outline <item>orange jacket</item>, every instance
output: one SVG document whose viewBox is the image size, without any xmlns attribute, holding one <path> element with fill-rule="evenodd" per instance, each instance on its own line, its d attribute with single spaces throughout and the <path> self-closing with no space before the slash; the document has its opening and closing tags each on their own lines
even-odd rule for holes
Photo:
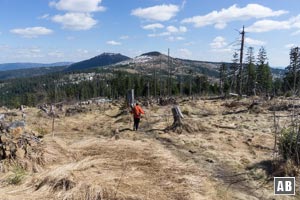
<svg viewBox="0 0 300 200">
<path fill-rule="evenodd" d="M 133 113 L 135 119 L 136 118 L 141 118 L 141 114 L 145 114 L 145 113 L 142 108 L 138 105 L 137 105 L 133 107 L 131 113 Z"/>
</svg>

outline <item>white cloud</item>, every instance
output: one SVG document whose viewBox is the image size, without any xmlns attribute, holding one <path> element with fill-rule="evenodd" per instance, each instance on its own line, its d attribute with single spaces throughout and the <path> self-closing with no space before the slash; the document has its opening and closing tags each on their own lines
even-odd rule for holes
<svg viewBox="0 0 300 200">
<path fill-rule="evenodd" d="M 192 56 L 192 52 L 189 50 L 185 48 L 181 48 L 183 49 L 179 49 L 178 52 L 178 57 L 185 58 L 190 58 Z"/>
<path fill-rule="evenodd" d="M 56 15 L 52 17 L 52 20 L 63 25 L 63 28 L 74 30 L 86 30 L 90 29 L 97 24 L 97 21 L 92 18 L 90 14 L 86 13 L 67 13 L 63 15 Z"/>
<path fill-rule="evenodd" d="M 24 59 L 33 59 L 45 57 L 41 52 L 42 52 L 39 48 L 35 47 L 30 47 L 28 48 L 15 49 L 14 51 L 14 54 L 12 56 L 13 58 Z"/>
<path fill-rule="evenodd" d="M 100 5 L 102 1 L 103 0 L 59 0 L 58 2 L 54 1 L 52 1 L 48 4 L 53 7 L 54 7 L 59 10 L 64 10 L 70 12 L 85 12 L 87 13 L 100 11 L 104 11 L 106 9 Z"/>
<path fill-rule="evenodd" d="M 60 51 L 57 50 L 55 51 L 48 52 L 48 56 L 54 57 L 57 58 L 63 58 L 64 57 L 64 53 Z"/>
<path fill-rule="evenodd" d="M 159 37 L 168 36 L 172 34 L 169 32 L 163 32 L 161 33 L 156 33 L 158 34 L 152 33 L 154 34 L 148 34 L 148 37 Z"/>
<path fill-rule="evenodd" d="M 224 47 L 228 44 L 227 43 L 224 37 L 220 36 L 218 36 L 212 41 L 214 42 L 210 43 L 211 48 L 215 49 L 219 49 Z"/>
<path fill-rule="evenodd" d="M 175 33 L 179 31 L 175 26 L 168 26 L 167 29 L 167 31 L 171 33 Z"/>
<path fill-rule="evenodd" d="M 0 51 L 5 51 L 10 49 L 10 46 L 5 44 L 1 44 L 3 45 L 0 45 Z"/>
<path fill-rule="evenodd" d="M 38 17 L 38 19 L 48 19 L 49 18 L 49 14 L 45 14 L 43 15 Z"/>
<path fill-rule="evenodd" d="M 299 30 L 297 31 L 296 31 L 291 34 L 292 36 L 299 35 L 300 34 L 300 30 Z"/>
<path fill-rule="evenodd" d="M 11 33 L 17 34 L 23 37 L 28 38 L 34 38 L 39 36 L 52 34 L 53 32 L 52 30 L 44 27 L 28 27 L 26 28 L 19 28 L 10 30 Z"/>
<path fill-rule="evenodd" d="M 141 27 L 144 29 L 147 30 L 152 30 L 164 28 L 164 25 L 159 23 L 155 23 L 153 24 L 149 24 Z"/>
<path fill-rule="evenodd" d="M 76 50 L 77 52 L 78 53 L 82 55 L 83 54 L 88 54 L 90 52 L 88 50 L 84 49 L 78 49 Z"/>
<path fill-rule="evenodd" d="M 273 11 L 272 9 L 258 4 L 249 4 L 245 7 L 241 8 L 236 5 L 234 5 L 226 9 L 224 8 L 220 11 L 212 11 L 212 12 L 202 16 L 196 16 L 182 20 L 182 23 L 190 23 L 194 24 L 195 27 L 201 27 L 210 25 L 214 25 L 216 29 L 222 29 L 226 27 L 227 23 L 231 22 L 232 21 L 236 21 L 247 20 L 252 18 L 256 18 L 258 19 L 268 17 L 279 16 L 288 12 L 284 10 Z"/>
<path fill-rule="evenodd" d="M 195 44 L 195 42 L 187 42 L 183 44 L 186 46 L 191 46 Z"/>
<path fill-rule="evenodd" d="M 300 28 L 300 15 L 298 15 L 298 16 L 290 18 L 290 19 L 282 21 L 270 20 L 261 20 L 256 22 L 252 25 L 251 26 L 246 28 L 246 31 L 249 32 L 266 32 L 276 30 L 286 30 L 294 28 Z"/>
<path fill-rule="evenodd" d="M 126 40 L 129 39 L 129 36 L 127 35 L 122 35 L 124 36 L 120 36 L 121 41 L 122 40 Z"/>
<path fill-rule="evenodd" d="M 31 53 L 40 53 L 41 51 L 41 49 L 37 48 L 33 48 L 29 50 Z"/>
<path fill-rule="evenodd" d="M 184 38 L 182 37 L 178 37 L 180 36 L 176 37 L 171 35 L 177 34 L 181 34 L 186 32 L 187 30 L 188 29 L 184 26 L 181 26 L 177 28 L 178 27 L 172 26 L 168 26 L 167 28 L 166 26 L 166 30 L 165 32 L 157 33 L 148 34 L 148 37 L 158 37 L 171 36 L 169 37 L 168 38 L 169 41 L 184 40 Z"/>
<path fill-rule="evenodd" d="M 274 30 L 290 29 L 290 25 L 288 21 L 283 21 L 265 20 L 261 20 L 254 23 L 254 24 L 249 27 L 246 28 L 246 31 L 249 32 L 266 32 Z"/>
<path fill-rule="evenodd" d="M 250 45 L 262 46 L 266 44 L 266 42 L 264 41 L 257 40 L 250 38 L 246 37 L 248 38 L 245 38 L 245 43 L 249 44 Z"/>
<path fill-rule="evenodd" d="M 228 45 L 225 38 L 221 36 L 217 36 L 210 44 L 211 48 L 212 51 L 217 52 L 223 53 L 227 52 L 231 52 L 232 50 L 231 46 L 228 46 Z"/>
<path fill-rule="evenodd" d="M 163 21 L 167 21 L 174 17 L 179 12 L 179 8 L 177 5 L 169 4 L 170 5 L 162 4 L 164 5 L 159 5 L 151 7 L 145 8 L 138 8 L 131 11 L 131 15 L 132 15 L 145 19 L 150 20 Z"/>
<path fill-rule="evenodd" d="M 119 42 L 117 42 L 113 40 L 105 42 L 110 45 L 117 46 L 117 45 L 121 45 L 121 43 Z"/>
<path fill-rule="evenodd" d="M 73 36 L 67 36 L 66 39 L 69 40 L 74 40 L 77 39 Z"/>
<path fill-rule="evenodd" d="M 296 45 L 292 43 L 290 44 L 286 44 L 284 47 L 288 49 L 292 49 L 291 48 L 296 46 Z"/>
<path fill-rule="evenodd" d="M 187 28 L 185 26 L 181 26 L 178 28 L 174 26 L 169 26 L 166 28 L 168 32 L 173 33 L 183 33 L 187 32 Z"/>
<path fill-rule="evenodd" d="M 167 40 L 172 41 L 181 41 L 185 39 L 184 37 L 179 36 L 177 37 L 171 36 L 167 38 L 169 39 Z"/>
</svg>

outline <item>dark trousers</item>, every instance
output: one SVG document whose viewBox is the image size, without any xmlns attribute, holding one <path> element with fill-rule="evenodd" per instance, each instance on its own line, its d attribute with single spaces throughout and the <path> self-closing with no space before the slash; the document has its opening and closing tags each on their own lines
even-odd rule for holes
<svg viewBox="0 0 300 200">
<path fill-rule="evenodd" d="M 134 118 L 134 125 L 133 129 L 136 130 L 138 130 L 139 122 L 140 122 L 140 118 Z"/>
</svg>

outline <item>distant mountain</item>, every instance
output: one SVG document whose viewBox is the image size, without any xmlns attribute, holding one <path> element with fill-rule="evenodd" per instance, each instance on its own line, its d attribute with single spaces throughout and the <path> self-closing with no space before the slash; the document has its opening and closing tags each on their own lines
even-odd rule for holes
<svg viewBox="0 0 300 200">
<path fill-rule="evenodd" d="M 283 78 L 286 72 L 286 69 L 284 68 L 275 68 L 271 67 L 271 71 L 273 76 L 273 78 Z"/>
<path fill-rule="evenodd" d="M 99 67 L 103 66 L 110 65 L 123 61 L 130 59 L 130 58 L 121 54 L 107 53 L 103 53 L 103 54 L 96 56 L 90 59 L 75 63 L 71 64 L 66 70 L 66 71 L 83 70 L 91 68 Z"/>
<path fill-rule="evenodd" d="M 55 67 L 46 67 L 30 68 L 18 69 L 10 70 L 0 71 L 0 80 L 11 79 L 19 78 L 23 78 L 39 76 L 62 71 L 67 67 L 65 66 L 61 66 Z"/>
<path fill-rule="evenodd" d="M 12 70 L 23 69 L 33 68 L 44 67 L 51 67 L 62 66 L 66 66 L 72 64 L 71 62 L 57 62 L 55 63 L 46 64 L 42 63 L 6 63 L 0 64 L 0 71 Z"/>
<path fill-rule="evenodd" d="M 133 73 L 137 73 L 148 74 L 148 75 L 156 73 L 158 74 L 167 75 L 171 71 L 172 76 L 188 76 L 192 73 L 194 75 L 200 74 L 204 74 L 210 77 L 217 78 L 218 76 L 218 69 L 222 62 L 213 62 L 201 61 L 182 59 L 170 57 L 168 59 L 168 56 L 156 51 L 145 53 L 141 55 L 131 59 L 117 63 L 112 66 L 113 67 L 120 70 L 127 71 Z"/>
<path fill-rule="evenodd" d="M 146 53 L 140 55 L 142 56 L 158 56 L 163 55 L 161 53 L 156 51 L 151 51 L 153 52 L 150 52 Z"/>
<path fill-rule="evenodd" d="M 114 68 L 132 73 L 141 73 L 146 75 L 150 75 L 155 73 L 167 75 L 170 71 L 173 76 L 179 76 L 202 75 L 200 74 L 206 75 L 212 79 L 216 80 L 219 76 L 219 68 L 223 62 L 200 61 L 196 60 L 192 60 L 169 57 L 168 56 L 156 51 L 145 53 L 141 55 L 131 59 L 117 63 L 110 67 L 114 67 Z M 282 78 L 284 75 L 284 69 L 270 68 L 274 78 Z M 229 70 L 231 63 L 225 63 L 225 64 Z"/>
</svg>

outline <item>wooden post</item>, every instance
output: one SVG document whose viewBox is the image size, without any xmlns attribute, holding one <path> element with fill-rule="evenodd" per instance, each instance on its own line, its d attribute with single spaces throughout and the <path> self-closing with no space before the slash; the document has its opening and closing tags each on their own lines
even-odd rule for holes
<svg viewBox="0 0 300 200">
<path fill-rule="evenodd" d="M 134 104 L 135 100 L 134 102 L 134 89 L 132 89 L 128 91 L 127 96 L 127 101 L 129 108 L 130 106 L 130 105 Z"/>
<path fill-rule="evenodd" d="M 55 122 L 55 114 L 54 105 L 51 105 L 51 109 L 50 112 L 52 116 L 52 135 L 54 138 L 54 130 L 55 126 L 54 128 Z"/>
</svg>

